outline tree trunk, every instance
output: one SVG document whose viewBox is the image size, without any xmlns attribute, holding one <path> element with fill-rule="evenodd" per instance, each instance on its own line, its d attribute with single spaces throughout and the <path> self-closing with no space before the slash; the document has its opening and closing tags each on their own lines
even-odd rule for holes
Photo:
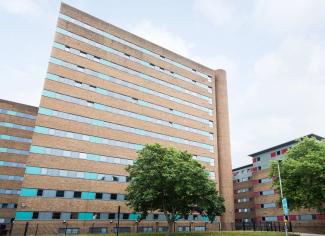
<svg viewBox="0 0 325 236">
<path fill-rule="evenodd" d="M 174 222 L 172 221 L 168 221 L 168 230 L 166 235 L 170 236 L 173 231 L 173 226 Z"/>
</svg>

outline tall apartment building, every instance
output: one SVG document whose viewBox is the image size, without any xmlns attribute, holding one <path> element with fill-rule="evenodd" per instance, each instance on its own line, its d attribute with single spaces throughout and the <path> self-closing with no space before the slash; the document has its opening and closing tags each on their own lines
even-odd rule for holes
<svg viewBox="0 0 325 236">
<path fill-rule="evenodd" d="M 18 199 L 23 178 L 24 178 L 25 166 L 30 146 L 38 108 L 30 106 L 0 99 L 0 224 L 6 224 L 11 222 L 15 217 Z"/>
<path fill-rule="evenodd" d="M 269 177 L 271 160 L 282 160 L 290 147 L 297 143 L 297 139 L 277 145 L 249 155 L 252 157 L 252 164 L 234 169 L 233 170 L 235 201 L 236 222 L 269 222 L 284 221 L 283 210 L 277 202 L 279 198 L 279 195 L 276 189 L 272 186 L 272 178 Z M 290 211 L 288 217 L 295 230 L 300 232 L 307 231 L 324 232 L 324 225 L 325 215 L 320 214 L 313 210 L 302 209 L 298 211 Z M 250 196 L 253 199 L 247 203 L 247 208 L 243 209 L 242 205 L 237 202 L 241 192 L 245 192 L 245 194 Z M 323 139 L 322 137 L 312 134 L 307 137 L 313 137 L 319 140 Z M 239 214 L 243 211 L 252 213 L 251 218 L 249 218 L 248 214 Z"/>
<path fill-rule="evenodd" d="M 54 221 L 61 223 L 63 220 L 83 225 L 103 221 L 116 221 L 118 206 L 121 206 L 122 220 L 121 224 L 127 232 L 129 226 L 138 218 L 125 204 L 125 190 L 128 180 L 126 165 L 132 164 L 137 155 L 136 151 L 140 149 L 147 143 L 158 143 L 188 151 L 204 165 L 211 178 L 215 180 L 217 188 L 225 199 L 226 212 L 220 220 L 226 226 L 234 221 L 233 208 L 233 193 L 229 134 L 226 75 L 223 70 L 213 70 L 199 64 L 65 4 L 61 4 L 53 47 L 43 90 L 16 216 L 16 223 L 27 221 L 35 222 Z M 199 231 L 204 224 L 204 219 L 192 215 L 188 220 L 193 221 Z M 161 214 L 152 214 L 147 218 L 162 224 L 165 217 Z M 189 230 L 187 226 L 180 225 L 178 230 Z M 147 228 L 142 231 L 150 231 L 154 229 Z"/>
<path fill-rule="evenodd" d="M 252 222 L 255 218 L 255 207 L 254 202 L 253 185 L 251 180 L 252 176 L 252 172 L 253 164 L 249 164 L 244 166 L 233 169 L 233 178 L 234 194 L 235 222 Z"/>
</svg>

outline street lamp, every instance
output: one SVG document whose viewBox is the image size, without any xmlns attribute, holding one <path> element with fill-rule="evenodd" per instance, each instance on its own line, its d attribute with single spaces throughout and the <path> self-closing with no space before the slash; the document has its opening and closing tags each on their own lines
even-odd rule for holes
<svg viewBox="0 0 325 236">
<path fill-rule="evenodd" d="M 120 217 L 120 208 L 122 207 L 118 206 L 118 210 L 117 221 L 116 236 L 119 236 L 119 231 Z"/>
<path fill-rule="evenodd" d="M 63 223 L 65 226 L 65 236 L 66 236 L 68 224 L 65 219 L 63 222 Z"/>
<path fill-rule="evenodd" d="M 136 231 L 138 234 L 138 227 L 139 221 L 138 220 L 134 223 L 136 223 Z"/>
<path fill-rule="evenodd" d="M 285 235 L 288 236 L 287 220 L 286 216 L 289 215 L 288 212 L 287 202 L 286 198 L 284 198 L 282 186 L 282 182 L 280 170 L 280 164 L 279 166 L 280 161 L 278 159 L 277 163 L 278 173 L 280 189 L 282 204 L 282 205 L 284 212 L 284 217 L 285 231 Z"/>
<path fill-rule="evenodd" d="M 176 221 L 174 221 L 174 232 L 176 232 Z"/>
</svg>

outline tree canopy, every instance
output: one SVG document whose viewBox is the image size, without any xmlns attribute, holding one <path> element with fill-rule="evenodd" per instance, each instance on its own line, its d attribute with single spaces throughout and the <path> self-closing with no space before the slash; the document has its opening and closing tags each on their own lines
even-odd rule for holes
<svg viewBox="0 0 325 236">
<path fill-rule="evenodd" d="M 224 200 L 216 190 L 216 183 L 208 178 L 208 174 L 200 163 L 193 159 L 191 154 L 171 148 L 165 148 L 158 144 L 147 144 L 142 150 L 138 151 L 138 157 L 134 164 L 127 168 L 130 175 L 130 182 L 126 190 L 127 192 L 128 205 L 132 207 L 137 212 L 142 213 L 143 216 L 150 212 L 159 211 L 165 214 L 171 231 L 171 225 L 180 217 L 185 217 L 194 212 L 207 217 L 211 221 L 215 220 L 216 216 L 220 216 L 225 211 Z"/>
<path fill-rule="evenodd" d="M 321 212 L 325 212 L 325 140 L 319 141 L 314 138 L 306 137 L 302 139 L 295 145 L 290 148 L 285 157 L 280 164 L 280 170 L 283 188 L 283 192 L 288 201 L 288 207 L 291 209 L 308 208 L 306 209 L 314 208 Z M 274 179 L 273 185 L 279 188 L 279 184 L 277 162 L 272 162 L 272 170 L 270 174 Z"/>
</svg>

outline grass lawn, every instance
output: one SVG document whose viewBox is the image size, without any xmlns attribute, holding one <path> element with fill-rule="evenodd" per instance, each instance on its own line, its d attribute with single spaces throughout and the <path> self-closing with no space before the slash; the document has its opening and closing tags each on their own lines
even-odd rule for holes
<svg viewBox="0 0 325 236">
<path fill-rule="evenodd" d="M 283 232 L 267 232 L 263 231 L 263 232 L 243 231 L 223 231 L 219 232 L 203 232 L 183 233 L 173 233 L 170 235 L 175 236 L 265 236 L 263 235 L 270 236 L 283 236 L 286 234 Z M 125 236 L 163 236 L 167 234 L 163 233 L 121 233 L 118 235 Z M 102 236 L 114 236 L 117 234 L 99 234 Z M 298 234 L 289 233 L 290 236 L 298 236 Z M 93 235 L 95 234 L 89 234 L 89 236 Z"/>
</svg>

